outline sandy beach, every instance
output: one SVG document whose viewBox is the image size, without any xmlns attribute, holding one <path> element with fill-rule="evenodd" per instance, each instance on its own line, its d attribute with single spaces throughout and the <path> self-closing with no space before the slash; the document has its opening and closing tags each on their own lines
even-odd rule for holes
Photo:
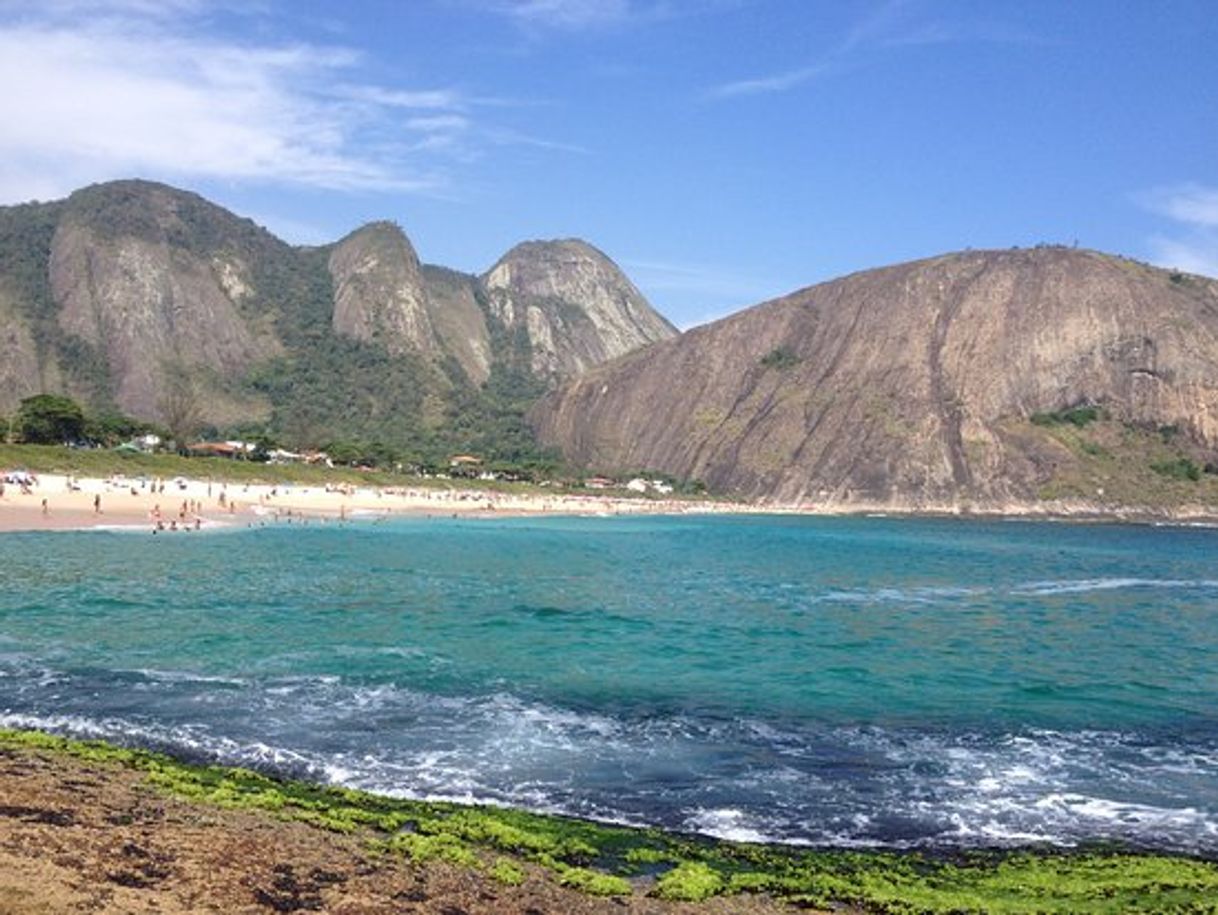
<svg viewBox="0 0 1218 915">
<path fill-rule="evenodd" d="M 1006 501 L 958 503 L 933 501 L 888 503 L 829 498 L 817 503 L 781 504 L 662 498 L 625 497 L 607 493 L 570 494 L 566 493 L 508 492 L 476 488 L 409 485 L 387 487 L 343 484 L 308 485 L 230 482 L 181 478 L 90 478 L 40 473 L 29 488 L 6 482 L 0 495 L 0 533 L 119 527 L 169 533 L 238 526 L 369 521 L 393 516 L 446 517 L 677 515 L 688 514 L 768 514 L 973 517 L 1088 522 L 1162 523 L 1211 526 L 1218 523 L 1218 513 L 1212 505 L 1188 505 L 1170 508 L 1107 505 L 1081 501 Z"/>
<path fill-rule="evenodd" d="M 484 516 L 668 514 L 745 512 L 746 507 L 729 503 L 658 499 L 622 498 L 606 495 L 510 493 L 476 489 L 410 486 L 394 487 L 336 485 L 250 484 L 178 478 L 168 480 L 113 477 L 105 479 L 39 473 L 34 484 L 25 488 L 8 482 L 0 495 L 0 532 L 83 529 L 101 527 L 145 528 L 149 531 L 170 533 L 228 526 L 280 523 L 300 524 L 366 520 L 394 516 Z"/>
</svg>

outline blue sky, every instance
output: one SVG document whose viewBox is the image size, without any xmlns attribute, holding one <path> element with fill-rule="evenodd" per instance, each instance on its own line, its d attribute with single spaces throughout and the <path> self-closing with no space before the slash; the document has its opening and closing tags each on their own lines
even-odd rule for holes
<svg viewBox="0 0 1218 915">
<path fill-rule="evenodd" d="M 850 271 L 970 247 L 1073 243 L 1218 276 L 1218 9 L 1213 0 L 1147 2 L 702 0 L 354 0 L 348 2 L 155 0 L 0 0 L 0 203 L 55 198 L 89 182 L 140 175 L 195 190 L 297 243 L 332 241 L 369 219 L 391 219 L 403 225 L 424 260 L 479 273 L 518 240 L 582 236 L 617 260 L 660 310 L 681 327 Z"/>
</svg>

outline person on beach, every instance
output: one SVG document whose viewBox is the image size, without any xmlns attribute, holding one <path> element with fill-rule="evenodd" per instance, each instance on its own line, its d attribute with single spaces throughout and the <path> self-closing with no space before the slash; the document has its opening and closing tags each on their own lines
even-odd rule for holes
<svg viewBox="0 0 1218 915">
<path fill-rule="evenodd" d="M 93 501 L 94 513 L 99 515 L 101 512 L 101 494 L 95 494 Z"/>
<path fill-rule="evenodd" d="M 41 508 L 43 516 L 49 516 L 49 510 L 48 499 L 44 497 L 41 501 Z"/>
</svg>

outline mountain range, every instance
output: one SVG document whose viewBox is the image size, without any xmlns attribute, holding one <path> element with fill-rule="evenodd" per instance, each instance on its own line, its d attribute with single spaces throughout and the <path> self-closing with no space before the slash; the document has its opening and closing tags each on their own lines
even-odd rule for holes
<svg viewBox="0 0 1218 915">
<path fill-rule="evenodd" d="M 371 222 L 329 246 L 297 247 L 190 192 L 129 179 L 87 187 L 60 201 L 0 207 L 0 414 L 35 392 L 67 393 L 91 408 L 165 422 L 188 399 L 198 425 L 225 432 L 260 431 L 293 448 L 354 439 L 434 457 L 460 449 L 516 462 L 559 451 L 573 466 L 620 474 L 653 472 L 706 483 L 712 491 L 791 504 L 929 508 L 1065 499 L 1094 504 L 1218 504 L 1218 281 L 1094 251 L 1060 247 L 960 252 L 858 273 L 810 287 L 679 335 L 609 258 L 582 240 L 519 243 L 480 276 L 422 263 L 407 235 L 393 222 Z"/>
<path fill-rule="evenodd" d="M 503 451 L 528 449 L 524 427 L 488 432 L 486 427 L 513 423 L 547 383 L 676 333 L 607 256 L 582 241 L 526 242 L 510 250 L 481 277 L 421 263 L 406 233 L 389 221 L 365 225 L 332 245 L 299 248 L 194 194 L 147 181 L 129 180 L 89 186 L 60 201 L 0 208 L 0 413 L 35 392 L 68 393 L 96 410 L 116 410 L 146 420 L 166 420 L 168 396 L 188 386 L 201 424 L 218 428 L 263 427 L 290 444 L 304 446 L 341 436 L 404 444 L 425 442 Z"/>
</svg>

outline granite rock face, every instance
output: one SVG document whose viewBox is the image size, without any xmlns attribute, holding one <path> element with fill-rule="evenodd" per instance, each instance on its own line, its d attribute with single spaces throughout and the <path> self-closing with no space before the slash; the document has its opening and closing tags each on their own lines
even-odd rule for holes
<svg viewBox="0 0 1218 915">
<path fill-rule="evenodd" d="M 108 200 L 83 191 L 73 197 L 53 236 L 48 269 L 59 328 L 103 352 L 113 384 L 113 399 L 134 415 L 155 417 L 166 366 L 204 367 L 220 376 L 241 376 L 254 362 L 278 354 L 282 345 L 269 323 L 242 309 L 242 301 L 251 294 L 250 260 L 275 244 L 269 237 L 252 247 L 246 238 L 253 225 L 231 226 L 237 218 L 194 195 L 143 182 L 121 182 L 108 188 Z"/>
<path fill-rule="evenodd" d="M 533 370 L 541 374 L 573 375 L 642 346 L 676 336 L 675 328 L 653 309 L 639 291 L 608 257 L 584 241 L 570 240 L 521 243 L 506 254 L 481 279 L 491 312 L 508 328 L 525 328 L 532 345 Z"/>
<path fill-rule="evenodd" d="M 365 225 L 335 245 L 328 261 L 334 287 L 333 327 L 336 333 L 368 342 L 380 342 L 392 353 L 398 354 L 413 349 L 433 356 L 442 349 L 441 343 L 432 322 L 419 260 L 411 243 L 399 227 L 391 223 L 380 222 Z"/>
<path fill-rule="evenodd" d="M 1203 448 L 1218 449 L 1218 281 L 1175 273 L 1091 251 L 1040 249 L 966 252 L 854 274 L 771 301 L 604 365 L 570 382 L 541 401 L 530 416 L 543 443 L 558 446 L 575 462 L 606 469 L 648 468 L 705 481 L 715 489 L 777 501 L 912 503 L 969 498 L 995 500 L 1028 497 L 1045 474 L 1044 456 L 1026 431 L 1032 415 L 1097 404 L 1122 423 L 1176 429 Z"/>
<path fill-rule="evenodd" d="M 445 351 L 451 354 L 461 366 L 467 377 L 477 384 L 485 382 L 489 376 L 495 357 L 485 311 L 481 303 L 481 291 L 476 277 L 436 265 L 423 265 L 422 272 L 431 320 Z"/>
</svg>

